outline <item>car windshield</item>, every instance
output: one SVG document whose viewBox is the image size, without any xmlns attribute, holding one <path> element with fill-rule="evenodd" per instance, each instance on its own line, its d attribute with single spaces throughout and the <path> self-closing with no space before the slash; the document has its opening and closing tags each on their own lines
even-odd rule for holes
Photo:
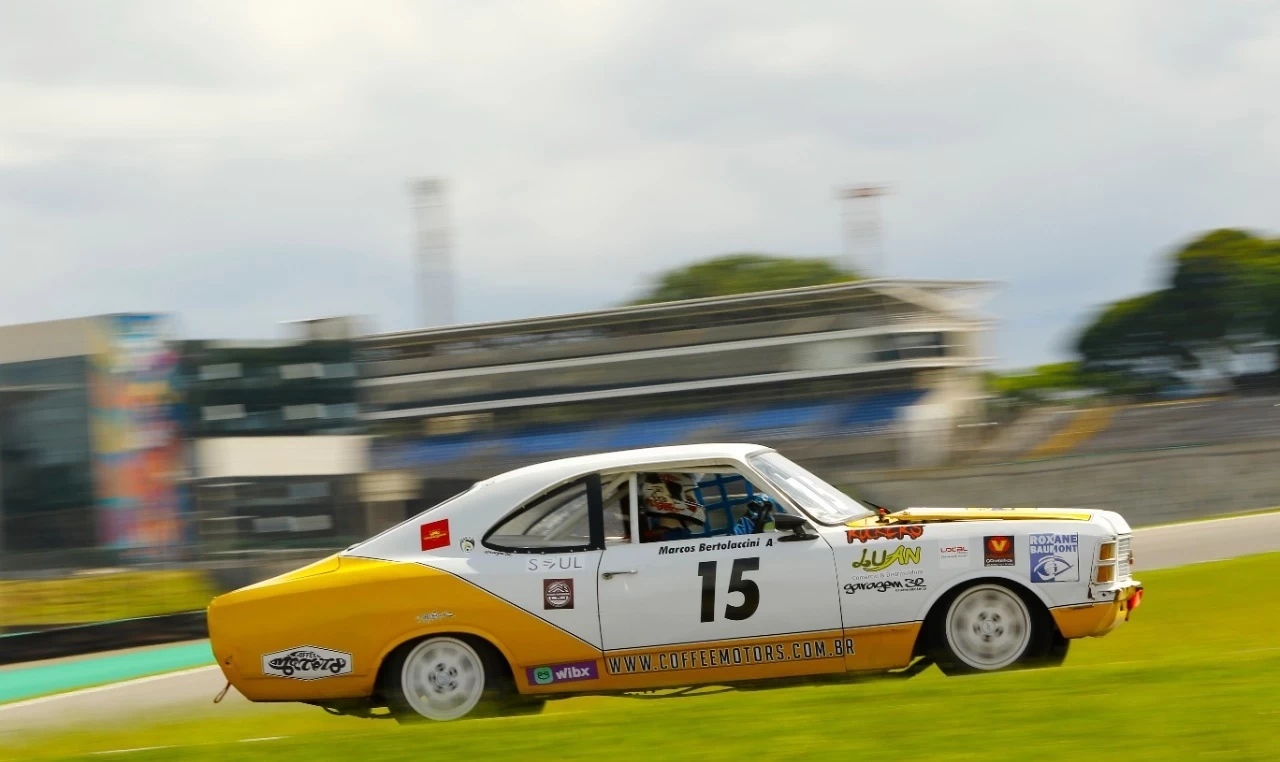
<svg viewBox="0 0 1280 762">
<path fill-rule="evenodd" d="M 748 461 L 791 499 L 823 524 L 838 524 L 872 515 L 873 511 L 775 451 L 751 456 Z"/>
</svg>

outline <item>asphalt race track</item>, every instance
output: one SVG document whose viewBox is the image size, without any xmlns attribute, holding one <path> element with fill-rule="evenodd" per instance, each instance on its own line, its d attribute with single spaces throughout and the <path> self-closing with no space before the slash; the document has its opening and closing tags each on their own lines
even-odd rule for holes
<svg viewBox="0 0 1280 762">
<path fill-rule="evenodd" d="M 226 684 L 217 666 L 208 666 L 57 695 L 0 705 L 0 740 L 19 731 L 73 725 L 80 727 L 121 721 L 130 722 L 176 714 L 189 719 L 209 718 L 236 712 L 271 711 L 272 705 L 252 705 L 232 689 L 220 704 L 212 704 L 213 698 Z M 1136 577 L 1141 580 L 1141 570 L 1185 565 L 1280 550 L 1280 512 L 1136 530 L 1133 544 Z M 1147 605 L 1160 605 L 1152 597 Z"/>
</svg>

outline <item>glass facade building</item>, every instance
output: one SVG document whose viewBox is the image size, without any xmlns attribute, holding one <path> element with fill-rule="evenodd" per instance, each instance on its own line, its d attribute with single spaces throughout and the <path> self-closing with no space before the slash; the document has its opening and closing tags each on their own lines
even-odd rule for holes
<svg viewBox="0 0 1280 762">
<path fill-rule="evenodd" d="M 3 533 L 8 549 L 13 551 L 94 546 L 95 534 L 93 463 L 89 411 L 88 362 L 86 357 L 69 357 L 0 364 L 0 499 L 2 503 Z"/>
</svg>

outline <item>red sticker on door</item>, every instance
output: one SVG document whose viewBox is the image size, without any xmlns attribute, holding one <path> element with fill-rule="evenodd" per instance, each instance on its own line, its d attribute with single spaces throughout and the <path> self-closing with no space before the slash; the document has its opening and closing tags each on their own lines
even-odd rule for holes
<svg viewBox="0 0 1280 762">
<path fill-rule="evenodd" d="M 448 519 L 423 524 L 420 528 L 421 550 L 426 551 L 448 546 L 451 544 L 450 539 Z"/>
</svg>

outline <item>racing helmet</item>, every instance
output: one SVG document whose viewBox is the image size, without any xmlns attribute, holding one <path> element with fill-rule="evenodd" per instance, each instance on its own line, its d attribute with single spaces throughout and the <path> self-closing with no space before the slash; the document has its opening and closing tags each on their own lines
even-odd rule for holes
<svg viewBox="0 0 1280 762">
<path fill-rule="evenodd" d="M 703 526 L 706 522 L 706 511 L 696 498 L 696 482 L 686 474 L 651 473 L 645 475 L 644 482 L 640 487 L 640 508 L 643 515 L 658 519 L 679 519 L 682 523 Z"/>
</svg>

